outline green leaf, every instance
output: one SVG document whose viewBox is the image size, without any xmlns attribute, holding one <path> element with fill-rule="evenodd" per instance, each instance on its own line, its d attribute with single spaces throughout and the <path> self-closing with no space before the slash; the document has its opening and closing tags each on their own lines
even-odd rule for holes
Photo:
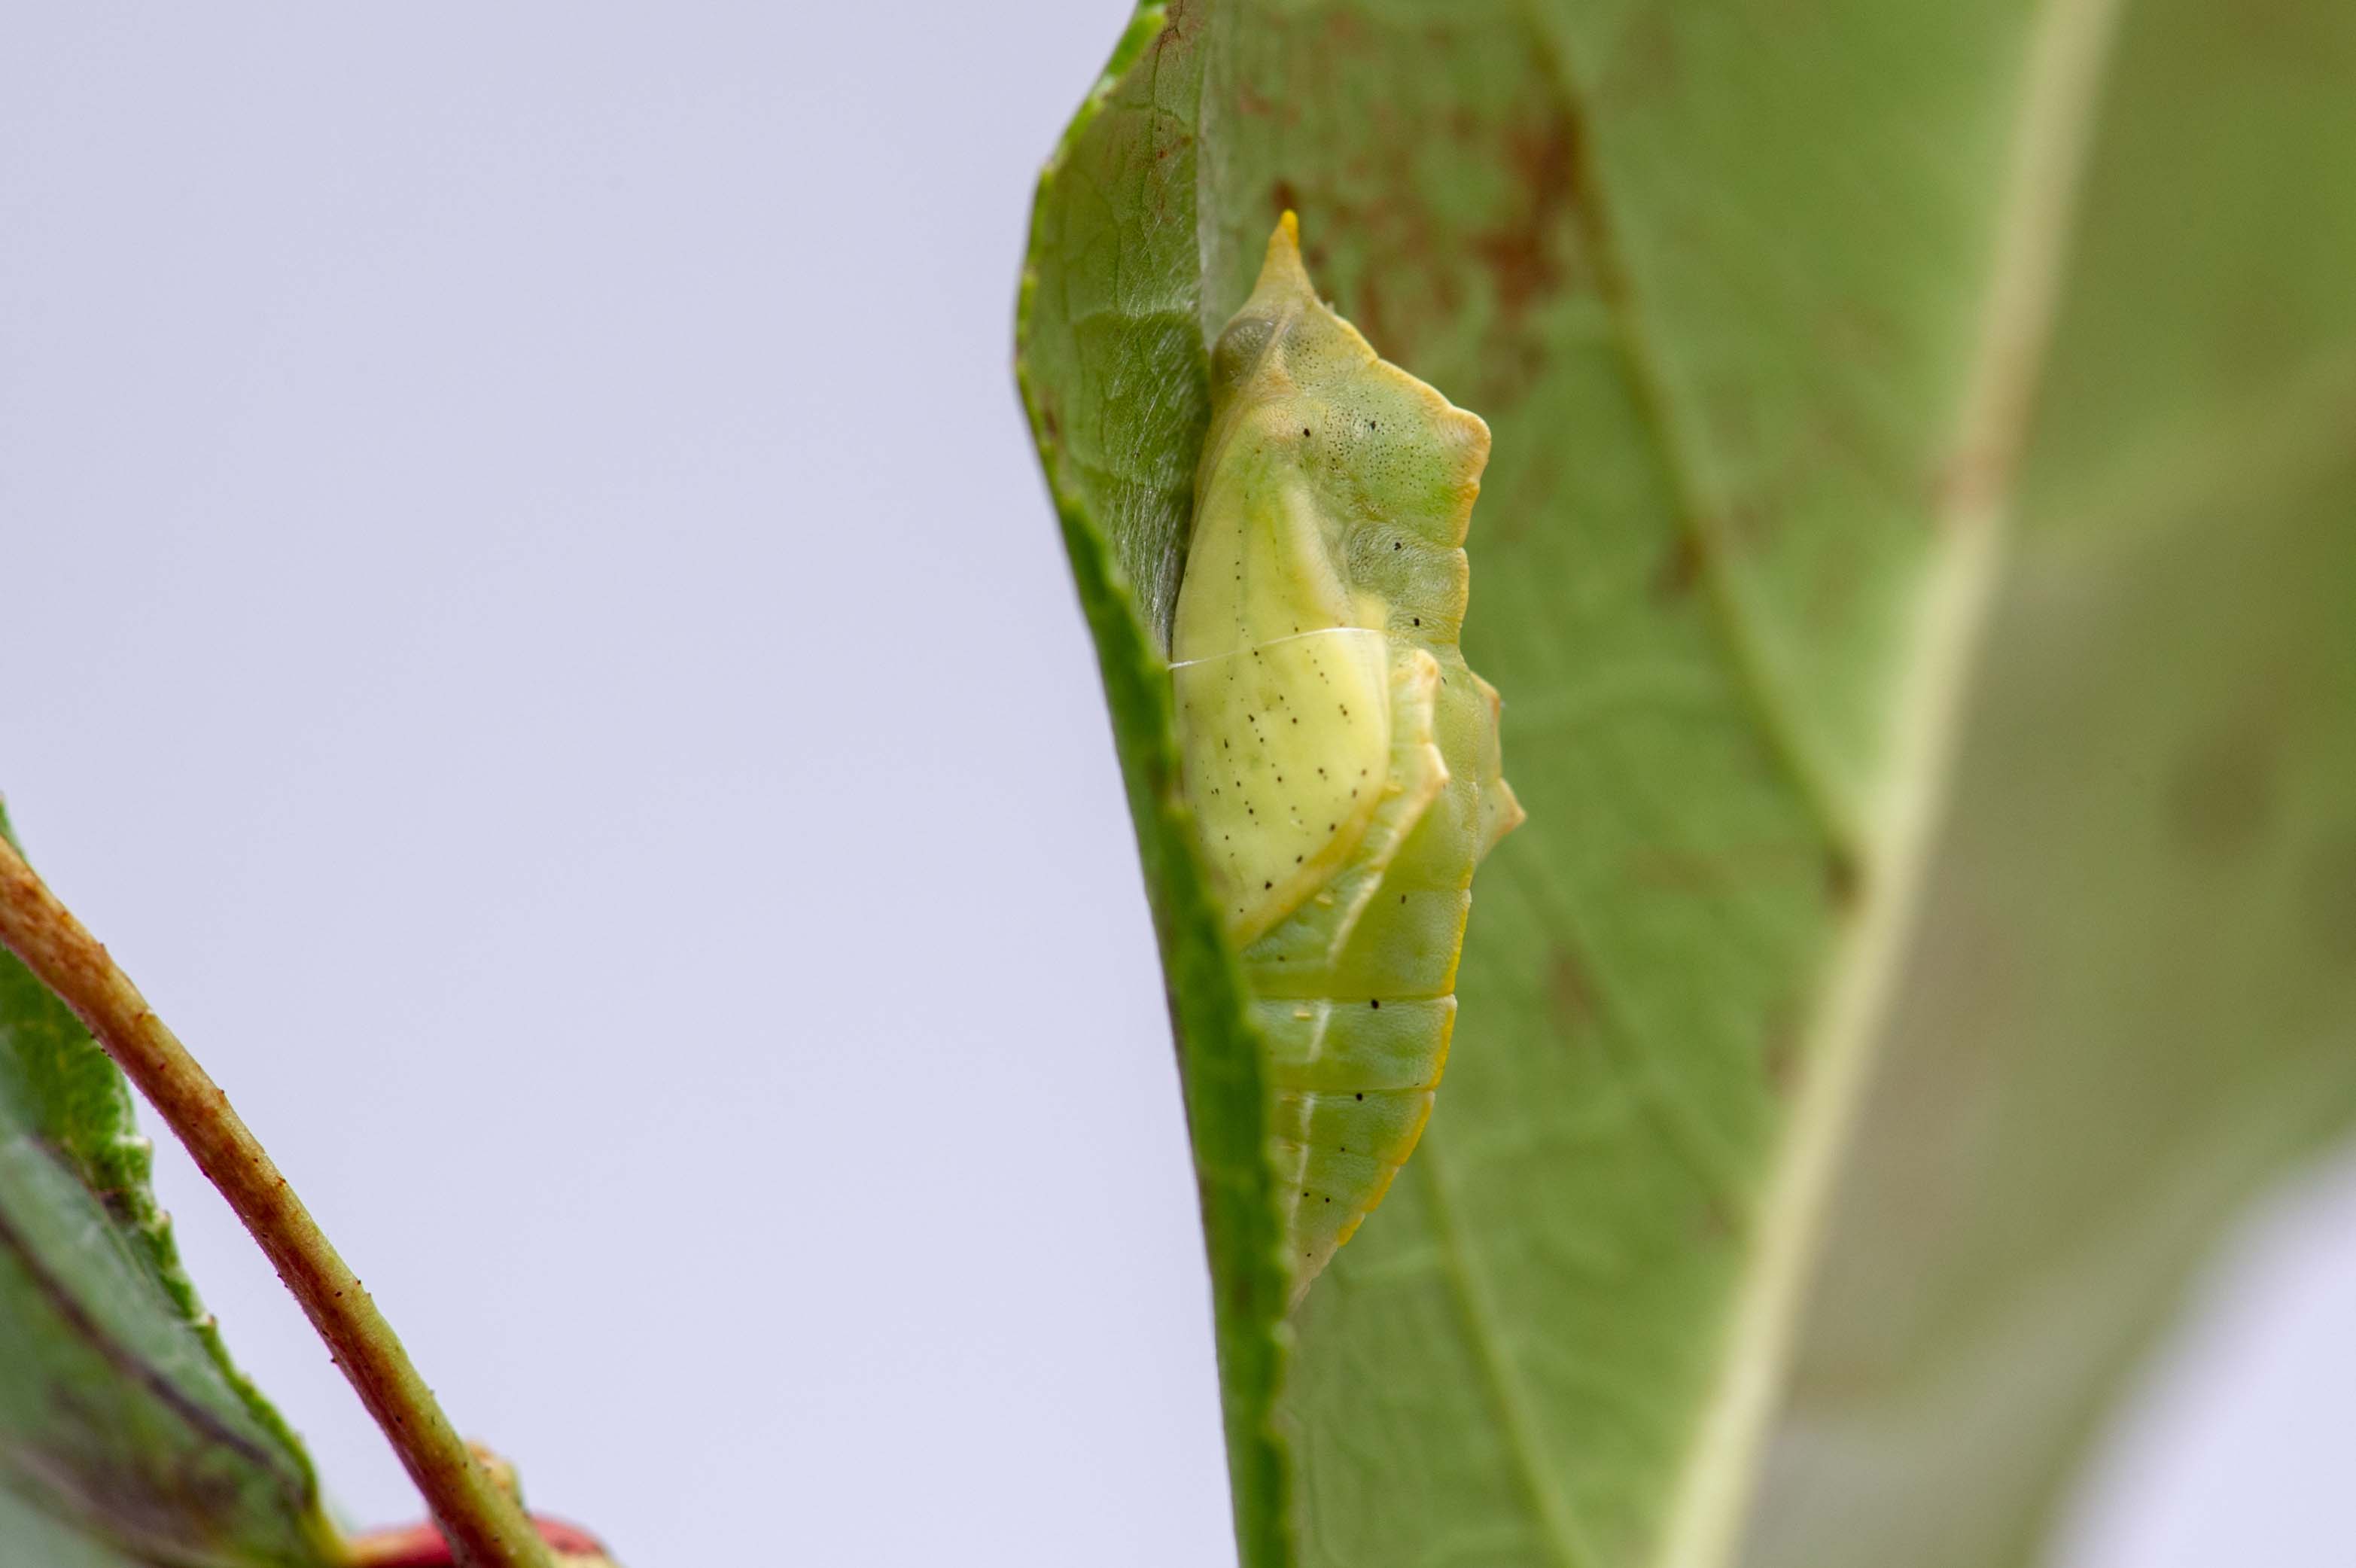
<svg viewBox="0 0 2356 1568">
<path fill-rule="evenodd" d="M 2003 1562 L 2028 1551 L 2107 1393 L 2235 1202 L 2350 1121 L 2351 816 L 2348 415 L 2356 409 L 2356 172 L 2348 9 L 2329 0 L 2222 8 L 2183 0 L 1670 6 L 1566 0 L 1209 0 L 1141 15 L 1042 180 L 1017 338 L 1022 384 L 1101 661 L 1165 961 L 1205 1204 L 1238 1526 L 1246 1563 L 1610 1564 L 1781 1563 Z M 1162 650 L 1182 557 L 1211 336 L 1245 293 L 1270 222 L 1297 208 L 1312 277 L 1383 353 L 1491 422 L 1495 450 L 1472 525 L 1466 655 L 1505 695 L 1505 767 L 1530 815 L 1482 871 L 1461 977 L 1457 1040 L 1423 1148 L 1289 1326 L 1282 1321 L 1255 1049 L 1176 800 Z M 1889 1058 L 1847 1177 L 1841 1159 L 1877 1057 Z M 1829 1218 L 1836 1241 L 1815 1308 L 1807 1287 Z M 1798 1394 L 1775 1425 L 1795 1343 Z"/>
<path fill-rule="evenodd" d="M 1189 846 L 1178 793 L 1179 760 L 1163 656 L 1194 458 L 1208 417 L 1191 179 L 1201 59 L 1155 5 L 1141 7 L 1044 177 L 1023 294 L 1019 373 L 1101 666 L 1164 962 L 1216 1298 L 1216 1338 L 1237 1530 L 1248 1563 L 1281 1564 L 1293 1559 L 1290 1457 L 1274 1412 L 1290 1337 L 1281 1322 L 1288 1285 L 1268 1150 L 1269 1104 L 1239 972 L 1218 933 L 1217 903 Z"/>
<path fill-rule="evenodd" d="M 0 950 L 0 1541 L 36 1554 L 5 1559 L 49 1568 L 129 1563 L 183 1568 L 308 1568 L 336 1561 L 336 1536 L 322 1513 L 312 1466 L 284 1423 L 230 1365 L 216 1328 L 198 1305 L 149 1186 L 150 1146 L 136 1134 L 126 1082 L 74 1016 L 12 955 Z"/>
<path fill-rule="evenodd" d="M 1830 1247 L 1745 1560 L 1760 1568 L 1997 1568 L 2034 1563 L 2085 1444 L 2222 1230 L 2253 1196 L 2356 1123 L 2356 11 L 2331 4 L 2243 10 L 2172 0 L 2133 7 L 2124 20 L 2007 566 L 1927 908 L 1833 1220 Z"/>
<path fill-rule="evenodd" d="M 5 1541 L 13 1554 L 5 1560 L 30 1568 L 137 1568 L 136 1560 L 40 1510 L 33 1504 L 7 1491 L 0 1490 L 0 1541 Z"/>
</svg>

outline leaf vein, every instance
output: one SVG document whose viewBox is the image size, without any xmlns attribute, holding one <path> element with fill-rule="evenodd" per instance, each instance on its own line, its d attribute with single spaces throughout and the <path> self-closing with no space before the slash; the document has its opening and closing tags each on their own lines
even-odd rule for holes
<svg viewBox="0 0 2356 1568">
<path fill-rule="evenodd" d="M 1724 499 L 1710 493 L 1691 443 L 1680 431 L 1673 408 L 1665 358 L 1650 333 L 1604 198 L 1603 171 L 1596 159 L 1590 107 L 1565 57 L 1563 46 L 1532 0 L 1525 0 L 1526 19 L 1561 111 L 1577 130 L 1571 140 L 1576 197 L 1568 206 L 1593 267 L 1596 284 L 1642 419 L 1671 489 L 1679 527 L 1689 540 L 1714 626 L 1738 687 L 1753 711 L 1771 755 L 1786 774 L 1834 856 L 1854 865 L 1864 837 L 1821 758 L 1805 738 L 1755 619 L 1728 564 L 1729 549 L 1719 520 L 1726 514 Z"/>
<path fill-rule="evenodd" d="M 1485 1391 L 1499 1417 L 1507 1447 L 1533 1506 L 1550 1559 L 1560 1568 L 1599 1568 L 1603 1556 L 1581 1528 L 1550 1466 L 1537 1421 L 1515 1378 L 1500 1329 L 1475 1267 L 1441 1167 L 1446 1163 L 1437 1139 L 1428 1134 L 1410 1168 L 1419 1168 L 1425 1184 L 1452 1301 L 1464 1326 L 1467 1343 L 1482 1370 Z"/>
</svg>

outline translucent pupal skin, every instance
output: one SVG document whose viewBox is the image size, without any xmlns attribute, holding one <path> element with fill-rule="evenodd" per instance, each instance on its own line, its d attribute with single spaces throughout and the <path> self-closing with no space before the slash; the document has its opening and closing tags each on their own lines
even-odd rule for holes
<svg viewBox="0 0 2356 1568">
<path fill-rule="evenodd" d="M 1500 772 L 1498 693 L 1467 668 L 1458 646 L 1470 583 L 1463 545 L 1491 439 L 1485 424 L 1379 356 L 1317 296 L 1300 259 L 1295 219 L 1288 212 L 1273 235 L 1255 292 L 1224 330 L 1213 356 L 1213 416 L 1196 476 L 1195 515 L 1175 613 L 1172 652 L 1183 775 L 1203 857 L 1223 896 L 1230 935 L 1242 951 L 1269 1056 L 1298 1292 L 1306 1287 L 1376 1206 L 1423 1132 L 1453 1032 L 1455 980 L 1475 865 L 1523 816 Z"/>
</svg>

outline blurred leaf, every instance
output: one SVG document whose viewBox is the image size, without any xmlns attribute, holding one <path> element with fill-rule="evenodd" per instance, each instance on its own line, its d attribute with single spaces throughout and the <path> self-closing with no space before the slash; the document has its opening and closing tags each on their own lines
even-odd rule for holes
<svg viewBox="0 0 2356 1568">
<path fill-rule="evenodd" d="M 2126 16 L 2000 596 L 1925 917 L 1859 1130 L 1746 1560 L 1759 1568 L 2001 1568 L 2037 1561 L 2087 1438 L 2224 1223 L 2264 1185 L 2356 1123 L 2356 10 L 2336 4 L 2214 6 L 2197 0 L 2144 0 Z"/>
<path fill-rule="evenodd" d="M 1102 663 L 1169 977 L 1206 1215 L 1240 1537 L 1249 1564 L 1312 1563 L 1715 1563 L 1730 1560 L 1871 1047 L 1894 1058 L 1876 1096 L 1760 1520 L 1762 1563 L 1996 1562 L 2025 1550 L 2121 1368 L 2236 1199 L 2350 1119 L 2351 816 L 2348 421 L 2356 378 L 2349 11 L 2329 0 L 2244 5 L 1746 0 L 1676 8 L 1626 0 L 1205 0 L 1141 18 L 1043 179 L 1017 341 L 1024 391 Z M 1382 351 L 1492 422 L 1496 449 L 1472 532 L 1468 657 L 1505 692 L 1506 767 L 1531 816 L 1483 871 L 1462 977 L 1458 1041 L 1423 1149 L 1288 1329 L 1279 1319 L 1258 1074 L 1176 800 L 1162 650 L 1183 552 L 1209 338 L 1244 294 L 1269 223 L 1297 207 L 1313 276 Z"/>
<path fill-rule="evenodd" d="M 335 1535 L 324 1518 L 308 1459 L 281 1419 L 230 1365 L 211 1319 L 200 1310 L 149 1186 L 150 1146 L 134 1132 L 128 1085 L 75 1017 L 11 955 L 0 950 L 0 1563 L 48 1568 L 127 1563 L 186 1568 L 305 1568 L 335 1561 Z"/>
<path fill-rule="evenodd" d="M 0 1559 L 16 1568 L 138 1568 L 137 1561 L 46 1514 L 28 1502 L 6 1491 L 0 1491 L 0 1542 L 5 1542 L 9 1552 Z"/>
</svg>

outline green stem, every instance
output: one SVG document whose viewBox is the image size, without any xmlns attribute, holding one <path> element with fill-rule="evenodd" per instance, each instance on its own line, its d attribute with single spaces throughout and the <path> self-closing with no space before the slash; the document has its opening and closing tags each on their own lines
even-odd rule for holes
<svg viewBox="0 0 2356 1568">
<path fill-rule="evenodd" d="M 397 1453 L 460 1560 L 477 1568 L 552 1568 L 551 1556 L 521 1510 L 462 1442 L 382 1315 L 218 1086 L 157 1016 L 105 950 L 6 842 L 0 837 L 0 940 L 72 1009 L 173 1129 L 266 1253 Z"/>
</svg>

